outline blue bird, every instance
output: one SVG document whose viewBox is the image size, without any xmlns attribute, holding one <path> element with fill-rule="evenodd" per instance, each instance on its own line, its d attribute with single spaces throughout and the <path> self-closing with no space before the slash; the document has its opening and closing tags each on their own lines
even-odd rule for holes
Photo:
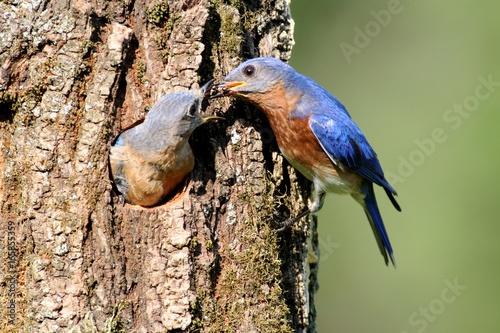
<svg viewBox="0 0 500 333">
<path fill-rule="evenodd" d="M 395 261 L 392 248 L 377 204 L 373 187 L 373 183 L 382 187 L 397 210 L 402 211 L 394 196 L 398 194 L 385 178 L 376 154 L 361 131 L 340 101 L 311 79 L 296 72 L 292 67 L 277 59 L 264 57 L 247 60 L 226 76 L 222 82 L 213 88 L 218 92 L 216 96 L 233 96 L 249 102 L 261 109 L 269 120 L 281 152 L 291 165 L 313 182 L 314 188 L 312 204 L 296 217 L 282 223 L 288 225 L 307 215 L 321 209 L 326 192 L 351 195 L 364 209 L 374 233 L 377 243 L 387 265 L 389 257 L 395 267 Z"/>
<path fill-rule="evenodd" d="M 212 80 L 199 89 L 173 93 L 165 95 L 152 107 L 142 123 L 123 132 L 111 148 L 110 159 L 111 171 L 115 185 L 127 203 L 148 207 L 157 205 L 182 182 L 194 167 L 194 158 L 192 150 L 189 144 L 189 139 L 194 129 L 207 121 L 223 119 L 215 116 L 202 116 L 200 112 L 202 102 L 206 94 L 210 89 L 214 80 Z"/>
</svg>

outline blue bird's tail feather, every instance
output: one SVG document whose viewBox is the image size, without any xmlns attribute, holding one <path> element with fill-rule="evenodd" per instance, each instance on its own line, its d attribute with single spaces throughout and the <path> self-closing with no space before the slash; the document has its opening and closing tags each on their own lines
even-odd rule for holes
<svg viewBox="0 0 500 333">
<path fill-rule="evenodd" d="M 394 267 L 396 267 L 395 261 L 392 248 L 377 204 L 375 194 L 373 188 L 373 183 L 367 180 L 364 180 L 361 186 L 362 193 L 364 197 L 362 204 L 371 226 L 380 250 L 385 260 L 386 266 L 388 262 L 389 257 Z"/>
<path fill-rule="evenodd" d="M 394 190 L 392 191 L 386 187 L 384 187 L 384 189 L 391 202 L 397 211 L 401 212 L 401 208 L 397 201 L 396 200 L 394 196 L 396 193 Z"/>
</svg>

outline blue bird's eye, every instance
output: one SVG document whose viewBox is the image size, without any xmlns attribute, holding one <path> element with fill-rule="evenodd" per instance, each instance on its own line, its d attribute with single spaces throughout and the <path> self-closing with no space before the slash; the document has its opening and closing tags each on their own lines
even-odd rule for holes
<svg viewBox="0 0 500 333">
<path fill-rule="evenodd" d="M 254 75 L 255 71 L 255 67 L 253 65 L 249 65 L 245 67 L 244 66 L 243 72 L 246 76 L 250 77 Z"/>
</svg>

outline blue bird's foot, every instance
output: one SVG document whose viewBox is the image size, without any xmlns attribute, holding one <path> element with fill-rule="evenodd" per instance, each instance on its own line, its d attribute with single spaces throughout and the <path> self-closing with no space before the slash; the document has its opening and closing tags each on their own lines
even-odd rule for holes
<svg viewBox="0 0 500 333">
<path fill-rule="evenodd" d="M 321 189 L 315 185 L 313 193 L 313 201 L 307 208 L 294 218 L 290 218 L 286 220 L 276 224 L 280 226 L 276 231 L 280 232 L 284 230 L 302 218 L 306 216 L 311 213 L 314 213 L 320 210 L 323 205 L 324 199 L 326 193 Z"/>
<path fill-rule="evenodd" d="M 289 227 L 302 218 L 306 216 L 311 213 L 311 210 L 308 208 L 306 209 L 294 218 L 290 218 L 284 221 L 280 222 L 275 222 L 276 225 L 280 227 L 275 230 L 278 232 L 284 231 L 285 229 Z"/>
</svg>

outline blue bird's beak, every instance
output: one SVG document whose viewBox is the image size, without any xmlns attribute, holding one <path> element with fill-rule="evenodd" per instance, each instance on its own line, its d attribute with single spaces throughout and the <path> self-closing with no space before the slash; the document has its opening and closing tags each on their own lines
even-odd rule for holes
<svg viewBox="0 0 500 333">
<path fill-rule="evenodd" d="M 237 92 L 237 88 L 241 87 L 246 85 L 248 83 L 245 81 L 234 81 L 230 82 L 223 82 L 218 84 L 213 87 L 213 90 L 215 90 L 215 94 L 210 96 L 210 98 L 215 98 L 225 96 L 229 96 Z"/>
</svg>

